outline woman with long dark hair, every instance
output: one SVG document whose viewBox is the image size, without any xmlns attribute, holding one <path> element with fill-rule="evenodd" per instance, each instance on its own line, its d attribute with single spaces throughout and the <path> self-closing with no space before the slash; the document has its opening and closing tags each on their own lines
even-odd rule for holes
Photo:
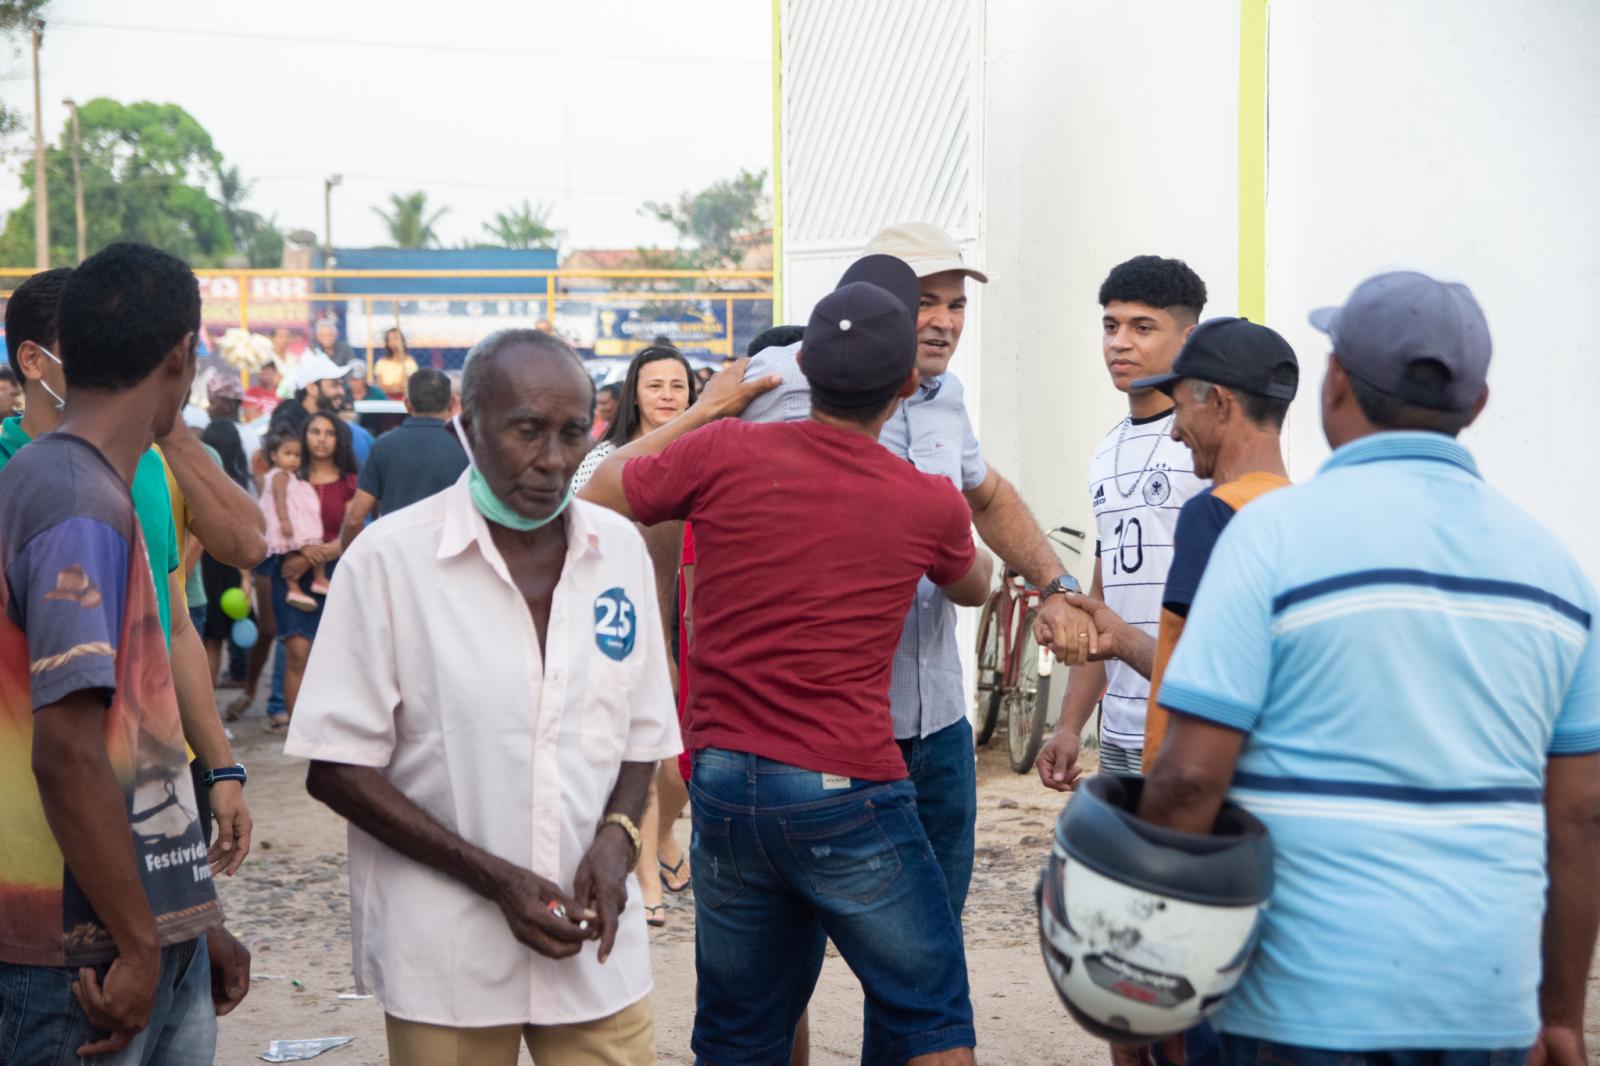
<svg viewBox="0 0 1600 1066">
<path fill-rule="evenodd" d="M 409 353 L 404 335 L 398 327 L 391 327 L 384 334 L 384 352 L 375 362 L 372 369 L 372 380 L 376 387 L 391 397 L 404 396 L 407 383 L 411 375 L 417 371 L 419 365 Z"/>
<path fill-rule="evenodd" d="M 607 455 L 638 437 L 662 426 L 684 412 L 694 402 L 697 395 L 697 386 L 689 361 L 674 347 L 650 346 L 637 353 L 629 365 L 613 417 L 600 441 L 588 454 L 573 478 L 573 491 L 580 490 Z"/>
<path fill-rule="evenodd" d="M 607 455 L 633 440 L 664 425 L 685 412 L 697 397 L 698 385 L 689 362 L 675 347 L 654 344 L 636 354 L 629 366 L 613 417 L 603 437 L 586 457 L 573 479 L 573 491 L 580 490 Z M 666 923 L 662 888 L 680 893 L 689 886 L 688 857 L 673 835 L 673 827 L 689 798 L 676 757 L 661 764 L 641 826 L 641 849 L 635 872 L 641 887 L 648 925 L 660 927 Z M 658 569 L 669 567 L 668 574 L 675 574 L 682 549 L 683 523 L 663 523 L 642 531 Z M 661 605 L 662 618 L 674 620 L 679 616 L 675 604 L 669 600 Z M 670 647 L 673 633 L 667 634 Z"/>
<path fill-rule="evenodd" d="M 348 506 L 356 491 L 358 469 L 349 427 L 333 414 L 318 411 L 307 420 L 301 432 L 302 467 L 299 474 L 317 493 L 322 523 L 323 543 L 306 546 L 291 556 L 280 559 L 272 574 L 273 611 L 285 658 L 284 698 L 286 715 L 270 720 L 269 731 L 284 732 L 293 710 L 326 597 L 314 593 L 315 610 L 299 610 L 287 604 L 288 582 L 305 576 L 314 566 L 324 565 L 331 579 L 340 553 L 339 535 Z"/>
</svg>

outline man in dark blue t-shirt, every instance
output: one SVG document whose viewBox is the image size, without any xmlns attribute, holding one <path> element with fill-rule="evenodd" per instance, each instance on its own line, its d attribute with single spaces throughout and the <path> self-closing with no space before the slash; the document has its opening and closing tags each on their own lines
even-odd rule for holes
<svg viewBox="0 0 1600 1066">
<path fill-rule="evenodd" d="M 347 549 L 370 517 L 386 515 L 452 486 L 469 464 L 466 453 L 446 424 L 453 398 L 450 378 L 439 370 L 424 369 L 412 374 L 407 386 L 406 405 L 410 415 L 402 425 L 378 439 L 360 473 L 357 492 L 349 507 L 341 534 L 341 544 Z"/>
</svg>

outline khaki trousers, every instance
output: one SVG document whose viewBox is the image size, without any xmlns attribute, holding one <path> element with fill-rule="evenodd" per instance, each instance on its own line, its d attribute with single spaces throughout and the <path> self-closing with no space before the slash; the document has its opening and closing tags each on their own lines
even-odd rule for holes
<svg viewBox="0 0 1600 1066">
<path fill-rule="evenodd" d="M 391 1066 L 516 1066 L 519 1036 L 525 1042 L 536 1066 L 652 1066 L 656 1061 L 650 1003 L 647 997 L 613 1015 L 588 1022 L 572 1024 L 457 1028 L 408 1021 L 385 1015 L 386 1031 Z"/>
</svg>

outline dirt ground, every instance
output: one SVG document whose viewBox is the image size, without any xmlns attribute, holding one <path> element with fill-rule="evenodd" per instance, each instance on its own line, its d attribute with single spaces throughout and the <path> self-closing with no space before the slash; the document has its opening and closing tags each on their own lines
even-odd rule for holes
<svg viewBox="0 0 1600 1066">
<path fill-rule="evenodd" d="M 257 826 L 254 852 L 236 878 L 218 880 L 232 931 L 253 950 L 254 983 L 246 1001 L 221 1023 L 217 1062 L 225 1066 L 256 1063 L 272 1039 L 354 1036 L 354 1042 L 313 1060 L 321 1066 L 378 1066 L 386 1062 L 382 1014 L 375 1001 L 340 1000 L 352 992 L 344 822 L 304 793 L 304 763 L 281 755 L 282 739 L 266 736 L 258 710 L 234 726 L 236 753 L 250 767 L 249 797 Z M 1067 1016 L 1048 980 L 1037 949 L 1032 889 L 1061 800 L 1041 787 L 1033 775 L 1014 775 L 1005 759 L 1002 728 L 989 748 L 980 752 L 977 862 L 965 920 L 967 952 L 978 1039 L 978 1060 L 983 1063 L 1070 1066 L 1105 1063 L 1104 1045 L 1086 1036 Z M 658 1053 L 661 1063 L 693 1063 L 688 1046 L 693 1014 L 693 907 L 689 897 L 669 897 L 668 926 L 653 933 L 654 1007 Z M 846 966 L 830 953 L 811 1007 L 814 1066 L 844 1066 L 858 1062 L 861 1007 L 859 986 Z M 1600 987 L 1591 976 L 1588 1025 L 1591 1047 L 1600 1035 Z M 679 837 L 687 844 L 688 820 L 678 822 Z"/>
</svg>

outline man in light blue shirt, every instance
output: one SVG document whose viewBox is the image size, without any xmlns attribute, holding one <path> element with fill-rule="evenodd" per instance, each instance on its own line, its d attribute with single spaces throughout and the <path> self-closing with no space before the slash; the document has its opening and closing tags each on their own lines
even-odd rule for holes
<svg viewBox="0 0 1600 1066">
<path fill-rule="evenodd" d="M 1225 795 L 1261 817 L 1274 837 L 1276 883 L 1256 957 L 1214 1019 L 1228 1063 L 1447 1062 L 1457 1066 L 1520 1061 L 1536 1043 L 1563 1065 L 1581 1063 L 1586 980 L 1600 914 L 1600 657 L 1594 589 L 1560 540 L 1483 481 L 1470 453 L 1454 440 L 1488 402 L 1489 330 L 1467 287 L 1397 272 L 1368 279 L 1344 306 L 1312 315 L 1334 347 L 1322 392 L 1323 429 L 1334 452 L 1315 479 L 1259 500 L 1233 520 L 1218 542 L 1160 693 L 1174 720 L 1139 804 L 1141 816 L 1160 825 L 1207 833 Z"/>
</svg>

